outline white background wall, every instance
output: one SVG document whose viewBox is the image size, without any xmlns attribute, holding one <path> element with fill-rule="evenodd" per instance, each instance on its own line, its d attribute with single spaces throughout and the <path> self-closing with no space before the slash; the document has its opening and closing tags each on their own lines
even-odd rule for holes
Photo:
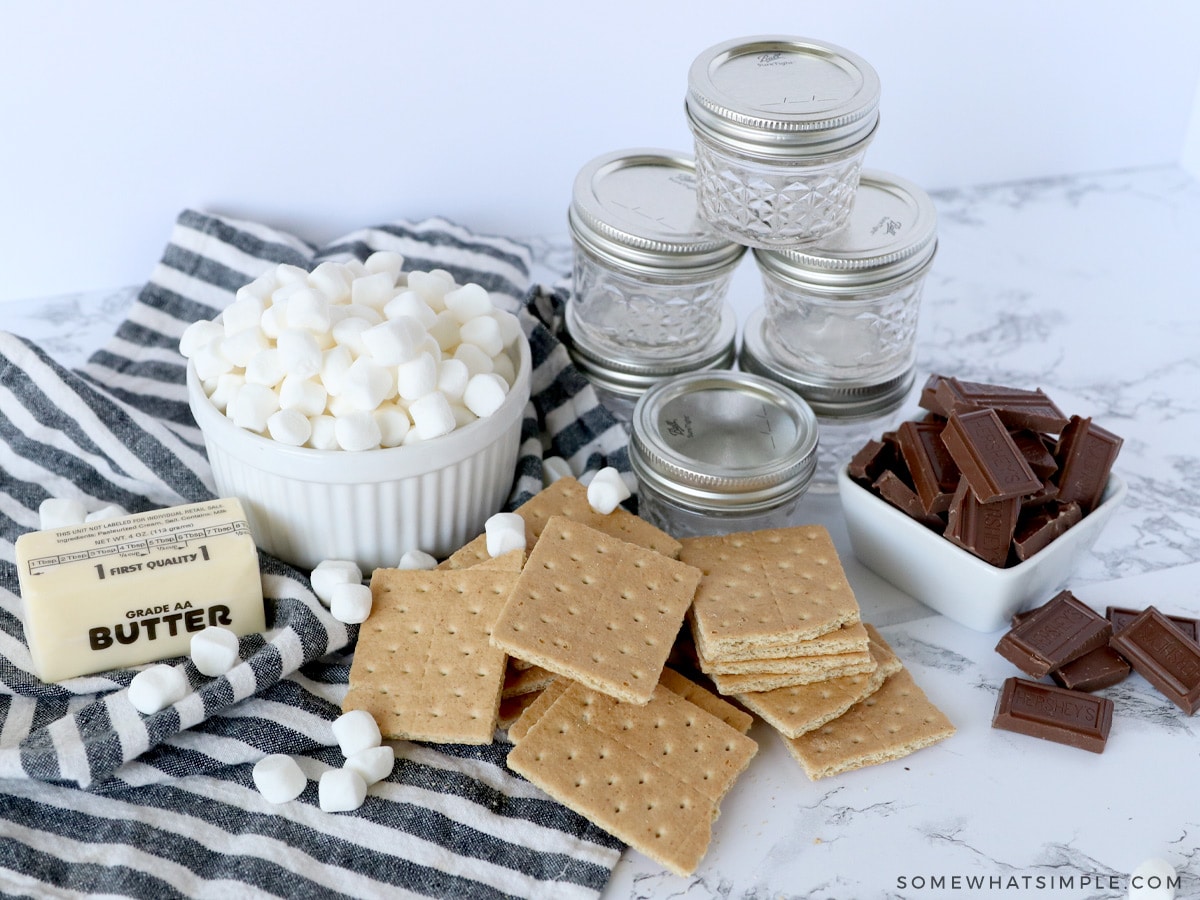
<svg viewBox="0 0 1200 900">
<path fill-rule="evenodd" d="M 319 242 L 385 220 L 443 215 L 478 230 L 519 236 L 562 234 L 571 181 L 584 161 L 607 150 L 635 146 L 691 147 L 681 105 L 689 63 L 701 49 L 730 37 L 769 32 L 805 35 L 847 46 L 875 65 L 883 84 L 882 123 L 867 164 L 904 175 L 930 189 L 1150 165 L 1189 164 L 1200 173 L 1200 4 L 1175 0 L 1007 0 L 987 3 L 958 0 L 730 0 L 559 2 L 317 0 L 219 0 L 75 2 L 0 0 L 0 301 L 141 283 L 156 261 L 178 211 L 187 206 L 265 221 Z"/>
</svg>

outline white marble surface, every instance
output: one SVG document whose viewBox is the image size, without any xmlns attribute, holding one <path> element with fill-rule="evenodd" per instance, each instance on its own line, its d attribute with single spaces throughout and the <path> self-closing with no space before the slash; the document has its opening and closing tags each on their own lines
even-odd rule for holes
<svg viewBox="0 0 1200 900">
<path fill-rule="evenodd" d="M 1111 739 L 1101 756 L 995 730 L 989 724 L 999 686 L 1015 670 L 993 651 L 998 635 L 981 635 L 934 614 L 857 565 L 849 549 L 835 496 L 810 496 L 807 518 L 830 526 L 868 620 L 877 623 L 928 694 L 959 727 L 954 738 L 905 759 L 813 784 L 765 727 L 755 726 L 760 753 L 725 801 L 708 856 L 693 877 L 679 879 L 633 851 L 623 854 L 605 898 L 859 898 L 1017 896 L 1078 898 L 1126 896 L 1129 872 L 1150 856 L 1164 857 L 1180 872 L 1179 897 L 1200 896 L 1200 793 L 1192 782 L 1200 756 L 1200 720 L 1179 712 L 1137 675 L 1105 692 L 1117 703 Z M 926 290 L 919 336 L 919 381 L 932 370 L 975 380 L 1045 388 L 1066 412 L 1090 416 L 1126 440 L 1116 467 L 1130 484 L 1128 499 L 1068 586 L 1093 607 L 1158 605 L 1164 611 L 1200 615 L 1200 292 L 1192 265 L 1200 244 L 1200 185 L 1176 167 L 1166 167 L 960 190 L 938 194 L 940 248 Z M 134 291 L 130 290 L 0 306 L 0 328 L 37 338 L 54 356 L 77 365 L 110 334 Z M 733 301 L 742 321 L 762 301 L 756 273 L 747 264 L 736 276 Z M 569 264 L 563 239 L 534 241 L 543 279 Z M 983 876 L 982 889 L 949 879 Z"/>
</svg>

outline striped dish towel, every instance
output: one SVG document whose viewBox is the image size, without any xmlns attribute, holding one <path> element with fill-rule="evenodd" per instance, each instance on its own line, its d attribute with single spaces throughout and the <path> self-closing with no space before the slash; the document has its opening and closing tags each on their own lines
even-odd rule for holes
<svg viewBox="0 0 1200 900">
<path fill-rule="evenodd" d="M 478 282 L 521 319 L 533 350 L 533 395 L 527 411 L 510 507 L 540 489 L 542 454 L 563 456 L 578 474 L 610 464 L 627 471 L 626 436 L 573 367 L 552 331 L 562 294 L 530 285 L 530 250 L 517 242 L 474 234 L 441 219 L 363 229 L 321 248 L 262 225 L 186 210 L 179 216 L 161 261 L 112 340 L 80 370 L 65 370 L 29 341 L 0 331 L 0 896 L 245 897 L 593 897 L 604 888 L 621 845 L 505 768 L 506 743 L 475 747 L 398 743 L 396 768 L 356 813 L 328 814 L 317 807 L 317 778 L 343 762 L 329 725 L 340 712 L 357 629 L 333 620 L 311 593 L 307 575 L 263 554 L 260 559 L 270 629 L 242 643 L 249 664 L 217 679 L 197 678 L 194 694 L 149 718 L 135 712 L 124 694 L 135 670 L 114 671 L 47 686 L 34 677 L 23 635 L 14 543 L 20 534 L 38 527 L 38 505 L 48 497 L 77 497 L 89 510 L 116 502 L 131 512 L 210 499 L 214 490 L 200 435 L 187 407 L 179 339 L 187 323 L 216 315 L 239 287 L 282 261 L 307 267 L 387 249 L 403 253 L 407 270 L 447 269 L 459 283 Z M 310 782 L 299 800 L 278 806 L 267 804 L 252 785 L 253 763 L 275 751 L 298 756 Z"/>
</svg>

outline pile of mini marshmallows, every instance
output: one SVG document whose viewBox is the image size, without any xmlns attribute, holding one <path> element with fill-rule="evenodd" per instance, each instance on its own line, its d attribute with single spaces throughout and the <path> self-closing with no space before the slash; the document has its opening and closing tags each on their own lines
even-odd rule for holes
<svg viewBox="0 0 1200 900">
<path fill-rule="evenodd" d="M 180 351 L 193 365 L 212 404 L 239 426 L 284 444 L 326 450 L 362 451 L 430 440 L 496 411 L 502 404 L 516 375 L 510 350 L 521 334 L 517 316 L 495 307 L 488 292 L 476 283 L 458 284 L 446 270 L 402 273 L 403 257 L 394 251 L 378 251 L 362 261 L 320 263 L 312 272 L 284 263 L 238 290 L 234 300 L 216 319 L 191 323 L 180 340 Z"/>
</svg>

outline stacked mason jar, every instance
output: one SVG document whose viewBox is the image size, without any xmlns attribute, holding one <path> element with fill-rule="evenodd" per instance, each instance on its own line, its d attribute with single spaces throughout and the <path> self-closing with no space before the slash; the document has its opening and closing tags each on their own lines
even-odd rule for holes
<svg viewBox="0 0 1200 900">
<path fill-rule="evenodd" d="M 689 71 L 685 110 L 694 139 L 694 156 L 646 149 L 610 153 L 587 164 L 576 179 L 568 221 L 575 249 L 574 289 L 567 306 L 566 337 L 574 358 L 616 412 L 631 423 L 630 461 L 641 486 L 641 512 L 675 533 L 706 533 L 787 523 L 804 490 L 834 489 L 837 468 L 902 405 L 913 384 L 917 319 L 922 285 L 936 250 L 936 214 L 927 193 L 900 177 L 862 167 L 866 151 L 878 127 L 880 87 L 874 68 L 851 51 L 803 37 L 767 36 L 730 40 L 700 53 Z M 736 325 L 725 301 L 730 276 L 748 246 L 763 277 L 765 303 L 743 323 L 737 373 L 729 371 Z"/>
</svg>

